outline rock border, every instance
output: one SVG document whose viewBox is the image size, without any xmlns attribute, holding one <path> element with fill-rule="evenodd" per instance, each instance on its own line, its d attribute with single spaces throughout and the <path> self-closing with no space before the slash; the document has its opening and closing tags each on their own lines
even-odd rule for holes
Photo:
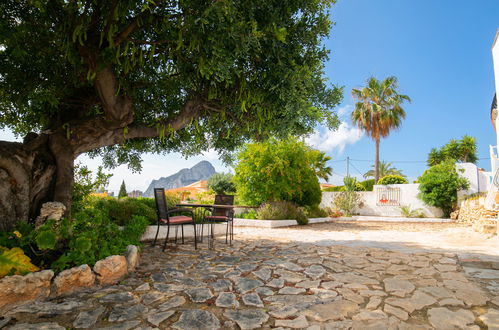
<svg viewBox="0 0 499 330">
<path fill-rule="evenodd" d="M 34 300 L 58 297 L 66 295 L 99 285 L 100 286 L 117 283 L 129 273 L 134 271 L 139 263 L 139 249 L 134 245 L 128 245 L 124 255 L 112 255 L 96 262 L 93 269 L 86 264 L 71 268 L 63 271 L 54 277 L 54 273 L 51 269 L 30 273 L 23 276 L 19 275 L 7 276 L 0 279 L 0 315 L 5 312 L 24 303 Z"/>
</svg>

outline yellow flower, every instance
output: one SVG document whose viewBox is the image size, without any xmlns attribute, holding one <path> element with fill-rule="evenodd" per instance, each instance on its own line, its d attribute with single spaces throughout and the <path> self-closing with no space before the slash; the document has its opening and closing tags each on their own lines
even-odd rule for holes
<svg viewBox="0 0 499 330">
<path fill-rule="evenodd" d="M 22 234 L 18 231 L 14 231 L 13 233 L 17 238 L 21 238 L 22 236 Z"/>
</svg>

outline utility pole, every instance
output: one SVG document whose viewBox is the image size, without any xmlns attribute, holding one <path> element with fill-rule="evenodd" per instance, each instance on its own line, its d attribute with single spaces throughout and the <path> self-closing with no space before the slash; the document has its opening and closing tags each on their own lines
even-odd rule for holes
<svg viewBox="0 0 499 330">
<path fill-rule="evenodd" d="M 347 155 L 346 161 L 347 167 L 346 172 L 348 178 L 349 176 L 349 158 Z"/>
</svg>

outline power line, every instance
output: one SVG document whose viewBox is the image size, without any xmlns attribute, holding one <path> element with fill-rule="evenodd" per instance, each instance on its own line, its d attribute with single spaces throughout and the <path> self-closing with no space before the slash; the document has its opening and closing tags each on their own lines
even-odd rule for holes
<svg viewBox="0 0 499 330">
<path fill-rule="evenodd" d="M 344 177 L 346 176 L 341 174 L 334 172 L 331 174 L 332 176 L 335 175 L 342 177 Z"/>
<path fill-rule="evenodd" d="M 364 175 L 354 166 L 352 162 L 350 163 L 353 168 L 362 176 Z"/>
</svg>

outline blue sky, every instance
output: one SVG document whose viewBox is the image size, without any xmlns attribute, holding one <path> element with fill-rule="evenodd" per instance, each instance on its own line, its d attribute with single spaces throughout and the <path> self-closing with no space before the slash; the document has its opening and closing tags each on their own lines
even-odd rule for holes
<svg viewBox="0 0 499 330">
<path fill-rule="evenodd" d="M 339 112 L 346 112 L 346 120 L 354 103 L 350 95 L 351 88 L 361 87 L 370 75 L 379 79 L 392 75 L 398 76 L 401 93 L 409 95 L 413 102 L 405 106 L 407 117 L 399 131 L 395 131 L 387 138 L 382 140 L 380 148 L 380 158 L 389 161 L 425 161 L 430 148 L 444 145 L 450 138 L 459 138 L 466 134 L 477 137 L 479 158 L 489 158 L 489 144 L 495 144 L 496 139 L 490 120 L 490 106 L 495 88 L 491 50 L 493 40 L 499 24 L 499 0 L 462 1 L 440 0 L 407 1 L 393 0 L 340 0 L 331 10 L 332 19 L 336 22 L 330 38 L 325 44 L 332 53 L 326 67 L 326 75 L 335 83 L 345 86 L 345 97 Z M 365 136 L 357 140 L 358 133 L 346 127 L 340 139 L 355 142 L 329 152 L 336 161 L 348 157 L 353 159 L 370 160 L 374 158 L 374 143 Z M 413 180 L 426 169 L 425 163 L 411 163 L 393 162 Z M 351 161 L 358 170 L 350 168 L 353 174 L 365 173 L 373 162 Z M 346 173 L 345 162 L 332 163 L 335 172 L 342 174 Z M 478 165 L 490 170 L 489 159 L 481 159 Z M 337 182 L 340 177 L 335 175 L 332 181 Z"/>
<path fill-rule="evenodd" d="M 380 79 L 393 75 L 398 76 L 401 93 L 409 95 L 414 102 L 405 106 L 407 117 L 399 131 L 395 131 L 381 142 L 380 158 L 392 162 L 413 180 L 426 169 L 425 161 L 430 148 L 444 145 L 450 138 L 459 138 L 466 134 L 475 136 L 478 142 L 479 166 L 490 170 L 488 145 L 495 144 L 496 138 L 489 117 L 490 106 L 494 91 L 494 83 L 491 47 L 499 22 L 499 0 L 427 0 L 415 1 L 393 0 L 340 0 L 331 10 L 332 21 L 336 22 L 329 39 L 325 41 L 326 47 L 331 50 L 330 60 L 326 65 L 326 75 L 332 83 L 344 86 L 345 90 L 344 102 L 336 109 L 344 121 L 337 132 L 328 132 L 321 128 L 308 141 L 333 157 L 332 166 L 335 174 L 329 181 L 339 185 L 346 170 L 346 163 L 342 161 L 348 156 L 352 159 L 350 170 L 351 174 L 358 175 L 368 170 L 374 157 L 374 143 L 352 126 L 348 118 L 354 103 L 350 95 L 351 89 L 361 87 L 370 75 Z M 203 159 L 210 160 L 218 171 L 228 171 L 213 152 L 202 156 L 185 159 L 176 154 L 165 156 L 145 155 L 142 174 L 131 174 L 124 165 L 112 171 L 114 175 L 110 184 L 110 190 L 118 190 L 122 180 L 126 180 L 127 188 L 144 190 L 152 179 L 170 175 L 183 168 L 192 166 Z M 101 161 L 80 157 L 90 168 L 96 168 Z M 12 139 L 10 132 L 0 132 L 0 139 Z"/>
</svg>

